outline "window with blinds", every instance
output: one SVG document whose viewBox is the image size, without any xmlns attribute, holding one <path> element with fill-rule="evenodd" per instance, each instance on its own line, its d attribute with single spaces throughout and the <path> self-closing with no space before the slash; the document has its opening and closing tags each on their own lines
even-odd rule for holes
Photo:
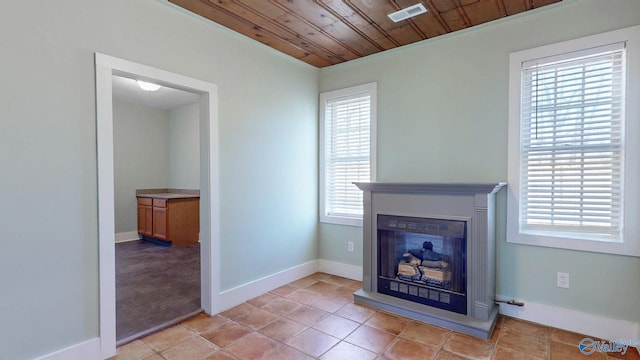
<svg viewBox="0 0 640 360">
<path fill-rule="evenodd" d="M 625 46 L 623 42 L 522 63 L 520 145 L 520 231 L 526 233 L 557 233 L 565 237 L 606 241 L 622 241 L 622 213 L 624 197 L 623 173 L 624 169 L 624 143 Z"/>
<path fill-rule="evenodd" d="M 372 136 L 375 94 L 375 83 L 321 94 L 321 118 L 322 122 L 321 157 L 321 186 L 322 190 L 321 207 L 321 221 L 355 225 L 361 224 L 363 212 L 363 203 L 362 192 L 352 183 L 357 182 L 367 182 L 372 180 Z"/>
</svg>

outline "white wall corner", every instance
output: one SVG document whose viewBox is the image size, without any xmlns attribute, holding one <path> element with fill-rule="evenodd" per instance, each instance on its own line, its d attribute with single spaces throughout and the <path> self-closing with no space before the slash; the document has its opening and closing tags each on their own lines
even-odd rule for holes
<svg viewBox="0 0 640 360">
<path fill-rule="evenodd" d="M 100 338 L 94 338 L 84 342 L 67 347 L 50 354 L 39 357 L 35 360 L 68 360 L 70 359 L 97 360 L 101 359 L 100 342 Z"/>
<path fill-rule="evenodd" d="M 342 277 L 358 281 L 362 281 L 363 275 L 363 270 L 362 266 L 359 266 L 348 264 L 323 259 L 319 259 L 318 270 L 320 272 Z"/>
<path fill-rule="evenodd" d="M 137 231 L 129 231 L 131 232 L 126 232 L 116 233 L 115 236 L 115 243 L 119 243 L 126 242 L 135 241 L 140 239 L 140 237 Z"/>
<path fill-rule="evenodd" d="M 640 323 L 587 313 L 571 309 L 537 303 L 521 299 L 516 299 L 525 303 L 522 307 L 500 303 L 499 313 L 503 315 L 565 330 L 608 340 L 621 339 L 619 338 L 630 340 L 640 338 Z M 507 301 L 512 298 L 502 295 L 497 295 L 495 299 Z"/>
<path fill-rule="evenodd" d="M 263 294 L 267 292 L 292 282 L 310 275 L 318 271 L 318 260 L 313 260 L 308 262 L 250 282 L 231 289 L 220 292 L 220 311 L 226 310 Z"/>
</svg>

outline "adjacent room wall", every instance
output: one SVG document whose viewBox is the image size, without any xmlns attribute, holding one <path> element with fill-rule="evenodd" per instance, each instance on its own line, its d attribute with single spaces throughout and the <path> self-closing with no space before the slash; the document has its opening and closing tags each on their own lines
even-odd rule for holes
<svg viewBox="0 0 640 360">
<path fill-rule="evenodd" d="M 128 233 L 137 231 L 137 205 L 135 193 L 138 189 L 170 188 L 183 189 L 199 189 L 200 164 L 199 143 L 199 111 L 198 104 L 185 105 L 168 110 L 157 109 L 115 101 L 113 102 L 114 142 L 115 228 L 117 234 Z M 124 240 L 129 240 L 133 236 L 129 236 Z"/>
<path fill-rule="evenodd" d="M 169 110 L 169 135 L 168 139 L 169 153 L 169 176 L 168 187 L 178 189 L 200 189 L 199 120 L 199 105 L 195 102 L 194 104 L 186 105 Z"/>
<path fill-rule="evenodd" d="M 507 126 L 509 53 L 538 46 L 640 24 L 640 0 L 603 1 L 599 0 L 564 1 L 558 5 L 547 6 L 537 11 L 484 25 L 475 29 L 433 39 L 378 55 L 321 70 L 321 92 L 376 81 L 378 82 L 377 181 L 420 182 L 480 182 L 507 181 Z M 620 320 L 640 321 L 640 309 L 635 301 L 640 297 L 640 283 L 636 280 L 640 271 L 640 259 L 636 258 L 521 245 L 505 242 L 504 222 L 500 228 L 497 255 L 497 294 Z M 321 224 L 319 230 L 319 258 L 361 266 L 361 229 L 336 225 Z M 556 288 L 557 271 L 570 273 L 570 289 Z M 347 253 L 347 241 L 356 242 L 356 253 Z"/>
<path fill-rule="evenodd" d="M 121 233 L 137 231 L 137 203 L 135 193 L 136 189 L 167 188 L 170 181 L 170 153 L 168 140 L 170 136 L 170 118 L 169 111 L 151 108 L 114 101 L 113 106 L 114 150 L 115 233 Z"/>
<path fill-rule="evenodd" d="M 221 200 L 221 288 L 228 289 L 256 280 L 317 258 L 317 106 L 318 70 L 249 39 L 197 17 L 162 0 L 71 0 L 50 2 L 5 1 L 0 16 L 0 43 L 5 50 L 0 58 L 3 71 L 0 101 L 0 162 L 2 166 L 2 186 L 0 192 L 0 237 L 6 240 L 0 253 L 0 359 L 33 359 L 99 336 L 98 270 L 98 226 L 94 52 L 98 52 L 196 78 L 218 85 L 219 96 Z M 238 254 L 251 254 L 247 264 L 238 263 Z"/>
</svg>

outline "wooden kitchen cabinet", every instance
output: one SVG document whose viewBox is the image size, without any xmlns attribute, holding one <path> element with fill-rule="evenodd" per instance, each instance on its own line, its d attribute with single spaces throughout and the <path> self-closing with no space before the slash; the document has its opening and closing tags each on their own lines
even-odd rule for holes
<svg viewBox="0 0 640 360">
<path fill-rule="evenodd" d="M 138 197 L 138 223 L 139 233 L 144 237 L 162 240 L 171 242 L 173 246 L 179 246 L 197 243 L 199 238 L 199 198 L 195 197 L 178 198 L 154 198 L 148 197 Z M 161 195 L 161 197 L 166 197 L 166 195 Z"/>
<path fill-rule="evenodd" d="M 167 206 L 167 200 L 161 199 L 153 199 L 153 232 L 152 237 L 163 240 L 167 240 L 167 213 L 168 215 Z"/>
<path fill-rule="evenodd" d="M 144 236 L 153 236 L 152 220 L 153 216 L 152 207 L 152 198 L 138 198 L 138 233 Z"/>
</svg>

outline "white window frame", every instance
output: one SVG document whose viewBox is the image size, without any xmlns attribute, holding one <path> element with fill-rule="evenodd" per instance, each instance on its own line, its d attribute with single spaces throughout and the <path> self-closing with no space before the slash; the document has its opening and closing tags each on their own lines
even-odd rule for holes
<svg viewBox="0 0 640 360">
<path fill-rule="evenodd" d="M 640 26 L 632 27 L 554 44 L 517 52 L 510 54 L 509 91 L 508 168 L 509 191 L 507 197 L 507 242 L 567 249 L 633 256 L 640 256 L 640 102 L 636 100 L 640 98 L 640 61 Z M 624 193 L 622 215 L 622 236 L 620 241 L 601 241 L 585 238 L 576 239 L 554 234 L 527 233 L 520 230 L 520 130 L 522 64 L 531 60 L 571 53 L 624 41 L 626 48 L 626 97 L 623 124 L 624 129 L 623 150 L 623 175 Z"/>
<path fill-rule="evenodd" d="M 362 216 L 356 217 L 346 217 L 331 215 L 327 214 L 326 178 L 325 149 L 325 127 L 326 123 L 325 114 L 325 102 L 338 98 L 349 96 L 354 96 L 360 94 L 368 94 L 370 97 L 370 130 L 369 149 L 370 181 L 375 181 L 376 157 L 377 90 L 377 82 L 373 82 L 342 89 L 324 92 L 320 94 L 319 107 L 320 138 L 319 145 L 320 160 L 319 167 L 319 202 L 320 222 L 352 226 L 362 226 L 363 221 Z"/>
</svg>

